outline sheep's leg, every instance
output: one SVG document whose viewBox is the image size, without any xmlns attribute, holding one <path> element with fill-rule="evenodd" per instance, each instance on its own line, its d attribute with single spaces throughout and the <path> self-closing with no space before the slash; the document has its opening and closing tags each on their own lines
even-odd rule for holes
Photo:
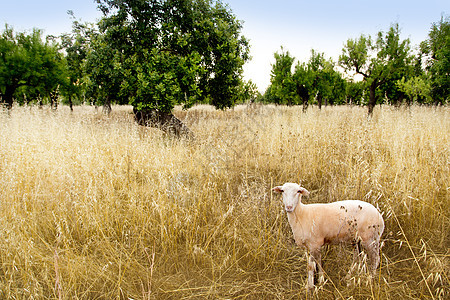
<svg viewBox="0 0 450 300">
<path fill-rule="evenodd" d="M 372 276 L 374 276 L 376 275 L 376 271 L 379 265 L 380 260 L 379 249 L 379 242 L 378 244 L 375 240 L 374 242 L 374 244 L 371 250 L 372 251 L 368 251 L 369 261 L 370 265 L 369 270 Z"/>
<path fill-rule="evenodd" d="M 307 272 L 307 289 L 310 290 L 314 288 L 314 271 L 316 267 L 316 263 L 313 254 L 313 252 L 311 252 L 308 259 Z"/>
<path fill-rule="evenodd" d="M 372 241 L 364 244 L 363 245 L 367 252 L 369 264 L 368 269 L 370 276 L 375 276 L 377 267 L 378 267 L 380 261 L 379 250 L 379 242 L 375 240 Z"/>
<path fill-rule="evenodd" d="M 313 289 L 314 287 L 314 272 L 317 268 L 318 269 L 319 279 L 318 281 L 321 285 L 324 281 L 324 276 L 323 269 L 321 265 L 321 253 L 320 249 L 321 248 L 310 251 L 309 259 L 308 259 L 307 280 L 307 285 L 308 289 Z"/>
<path fill-rule="evenodd" d="M 361 259 L 360 254 L 360 250 L 359 243 L 357 242 L 353 244 L 353 256 L 352 263 L 348 272 L 346 276 L 347 284 L 348 285 L 350 285 L 350 280 L 354 271 L 354 270 L 358 264 L 359 264 Z"/>
<path fill-rule="evenodd" d="M 312 253 L 314 259 L 315 259 L 317 269 L 318 273 L 318 282 L 319 284 L 323 284 L 324 280 L 324 272 L 322 267 L 321 256 L 321 251 L 320 249 Z"/>
</svg>

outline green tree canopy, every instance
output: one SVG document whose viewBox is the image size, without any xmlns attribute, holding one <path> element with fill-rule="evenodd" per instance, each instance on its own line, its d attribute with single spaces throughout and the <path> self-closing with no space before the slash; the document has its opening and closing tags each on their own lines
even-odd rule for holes
<svg viewBox="0 0 450 300">
<path fill-rule="evenodd" d="M 61 46 L 64 50 L 67 63 L 67 75 L 66 80 L 62 86 L 62 93 L 68 100 L 71 109 L 73 104 L 72 99 L 77 97 L 80 101 L 87 93 L 89 88 L 92 90 L 93 85 L 88 85 L 89 80 L 86 76 L 87 67 L 86 66 L 88 55 L 89 54 L 93 37 L 98 33 L 94 24 L 90 23 L 81 23 L 80 21 L 76 20 L 73 12 L 69 10 L 68 14 L 73 18 L 72 32 L 63 34 L 60 36 Z"/>
<path fill-rule="evenodd" d="M 363 76 L 369 88 L 369 95 L 368 110 L 370 116 L 377 102 L 376 92 L 379 87 L 389 82 L 395 82 L 400 79 L 396 74 L 406 73 L 410 72 L 412 59 L 410 52 L 410 43 L 408 39 L 400 40 L 400 32 L 398 24 L 394 24 L 386 33 L 380 31 L 377 35 L 376 41 L 369 36 L 361 35 L 358 39 L 348 39 L 339 58 L 339 63 L 345 70 L 354 72 Z"/>
<path fill-rule="evenodd" d="M 317 52 L 313 48 L 308 64 L 310 82 L 310 87 L 312 95 L 315 95 L 320 109 L 324 100 L 328 103 L 340 103 L 344 101 L 345 93 L 345 82 L 340 73 L 334 70 L 335 64 L 331 59 L 326 59 L 324 53 Z"/>
<path fill-rule="evenodd" d="M 290 53 L 282 48 L 280 53 L 274 53 L 275 62 L 272 66 L 270 87 L 266 93 L 266 98 L 270 97 L 271 101 L 280 104 L 292 105 L 302 103 L 305 111 L 310 100 L 317 99 L 320 108 L 323 98 L 332 103 L 343 101 L 345 93 L 345 82 L 340 73 L 334 70 L 334 63 L 330 60 L 326 59 L 324 53 L 320 53 L 314 50 L 311 51 L 311 55 L 308 62 L 298 62 L 292 71 L 292 66 L 295 59 Z"/>
<path fill-rule="evenodd" d="M 108 41 L 107 37 L 95 30 L 91 30 L 89 34 L 90 43 L 86 55 L 84 62 L 84 81 L 87 85 L 87 96 L 92 99 L 95 104 L 103 104 L 105 112 L 109 113 L 111 109 L 111 103 L 124 104 L 128 104 L 130 96 L 126 92 L 136 92 L 127 90 L 129 76 L 129 72 L 122 67 L 125 58 L 124 54 L 113 47 Z"/>
<path fill-rule="evenodd" d="M 421 49 L 424 54 L 427 55 L 426 64 L 426 70 L 428 73 L 431 85 L 431 95 L 435 102 L 438 103 L 445 104 L 449 102 L 450 94 L 450 34 L 450 17 L 445 17 L 443 16 L 440 21 L 432 25 L 428 39 L 421 44 Z"/>
<path fill-rule="evenodd" d="M 283 46 L 281 49 L 281 53 L 274 53 L 275 62 L 272 66 L 271 77 L 271 87 L 270 92 L 276 104 L 284 104 L 291 105 L 296 104 L 296 97 L 295 84 L 294 79 L 292 75 L 292 66 L 295 59 L 294 57 L 290 55 L 289 51 L 284 51 Z"/>
<path fill-rule="evenodd" d="M 29 35 L 25 32 L 14 33 L 14 30 L 6 25 L 5 29 L 0 36 L 0 91 L 5 102 L 8 108 L 12 107 L 14 98 L 19 90 L 33 97 L 52 97 L 51 93 L 55 92 L 64 79 L 65 75 L 65 61 L 63 56 L 58 50 L 57 45 L 48 41 L 43 41 L 41 31 L 35 28 Z"/>
<path fill-rule="evenodd" d="M 18 87 L 25 85 L 28 80 L 28 67 L 29 61 L 27 52 L 23 47 L 19 45 L 18 37 L 11 28 L 6 25 L 5 29 L 2 33 L 0 41 L 0 91 L 2 96 L 2 100 L 6 103 L 7 107 L 11 108 L 13 104 L 13 97 Z"/>
<path fill-rule="evenodd" d="M 405 80 L 405 77 L 404 77 L 396 82 L 397 87 L 404 93 L 408 96 L 408 103 L 411 104 L 415 101 L 423 103 L 427 103 L 431 101 L 431 91 L 430 82 L 422 77 L 416 76 L 409 79 L 410 80 Z"/>
<path fill-rule="evenodd" d="M 203 0 L 96 0 L 105 16 L 99 24 L 102 37 L 97 39 L 98 45 L 93 50 L 96 56 L 92 61 L 97 65 L 109 65 L 111 69 L 108 73 L 114 80 L 104 80 L 103 88 L 115 91 L 118 84 L 119 94 L 130 99 L 130 103 L 138 110 L 153 110 L 170 113 L 176 104 L 182 104 L 187 108 L 197 102 L 207 101 L 219 108 L 231 107 L 237 99 L 242 82 L 242 66 L 249 58 L 247 40 L 241 36 L 242 23 L 235 18 L 231 11 L 219 1 Z M 108 82 L 115 87 L 105 87 Z"/>
</svg>

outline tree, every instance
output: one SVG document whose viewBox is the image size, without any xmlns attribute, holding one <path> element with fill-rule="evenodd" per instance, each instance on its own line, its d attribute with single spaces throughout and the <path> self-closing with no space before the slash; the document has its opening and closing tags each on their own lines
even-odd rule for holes
<svg viewBox="0 0 450 300">
<path fill-rule="evenodd" d="M 259 98 L 261 98 L 261 95 L 257 88 L 256 84 L 255 84 L 250 80 L 248 81 L 243 81 L 241 82 L 241 86 L 239 89 L 239 93 L 238 100 L 236 100 L 240 103 L 244 103 L 246 101 L 250 101 L 250 103 L 254 103 Z"/>
<path fill-rule="evenodd" d="M 421 43 L 421 50 L 423 54 L 427 56 L 425 62 L 427 71 L 431 82 L 431 95 L 437 105 L 439 103 L 443 105 L 449 102 L 450 92 L 450 78 L 449 74 L 450 66 L 450 17 L 446 17 L 442 16 L 441 20 L 437 23 L 433 24 L 430 31 L 428 40 Z"/>
<path fill-rule="evenodd" d="M 289 51 L 284 52 L 283 46 L 281 49 L 281 53 L 274 53 L 275 62 L 272 66 L 271 77 L 271 87 L 270 92 L 273 98 L 277 104 L 284 104 L 291 105 L 296 104 L 295 98 L 296 94 L 296 85 L 293 78 L 291 69 L 295 58 L 290 55 Z"/>
<path fill-rule="evenodd" d="M 98 62 L 113 63 L 115 74 L 121 74 L 116 80 L 103 83 L 108 96 L 120 82 L 119 96 L 127 97 L 134 108 L 138 122 L 149 125 L 156 125 L 173 130 L 175 134 L 180 134 L 180 122 L 174 119 L 171 111 L 177 103 L 187 108 L 200 101 L 206 101 L 221 109 L 231 107 L 239 97 L 239 90 L 242 85 L 242 66 L 248 59 L 248 42 L 240 33 L 242 26 L 229 9 L 219 1 L 207 0 L 96 0 L 105 16 L 99 23 L 103 49 L 108 48 L 109 57 L 98 56 Z M 110 90 L 109 84 L 115 86 Z"/>
<path fill-rule="evenodd" d="M 362 35 L 357 39 L 349 39 L 343 48 L 343 52 L 339 59 L 339 65 L 347 71 L 352 71 L 363 76 L 369 88 L 368 114 L 372 115 L 375 106 L 377 102 L 376 92 L 379 87 L 388 82 L 397 80 L 400 78 L 393 78 L 396 73 L 406 72 L 410 66 L 412 59 L 409 54 L 410 48 L 408 39 L 401 41 L 399 28 L 398 24 L 392 25 L 387 33 L 379 32 L 375 41 L 369 36 Z"/>
<path fill-rule="evenodd" d="M 27 54 L 24 48 L 20 46 L 16 36 L 12 28 L 11 28 L 6 25 L 5 29 L 2 33 L 0 41 L 0 90 L 2 97 L 2 99 L 5 103 L 8 109 L 12 109 L 14 94 L 19 87 L 27 83 L 28 63 L 28 59 Z"/>
<path fill-rule="evenodd" d="M 14 96 L 19 89 L 23 92 L 27 93 L 35 97 L 48 97 L 53 101 L 57 90 L 64 77 L 64 66 L 65 62 L 62 54 L 58 52 L 58 48 L 55 44 L 48 41 L 43 42 L 40 30 L 35 29 L 29 34 L 24 32 L 14 33 L 13 29 L 7 26 L 0 37 L 0 90 L 7 107 L 12 108 Z"/>
<path fill-rule="evenodd" d="M 407 95 L 408 99 L 408 104 L 411 105 L 415 101 L 422 103 L 427 103 L 431 101 L 431 90 L 430 81 L 418 76 L 416 76 L 409 79 L 410 80 L 405 80 L 405 76 L 400 80 L 396 82 L 397 88 Z"/>
<path fill-rule="evenodd" d="M 67 98 L 71 110 L 73 110 L 73 99 L 76 98 L 80 99 L 87 94 L 87 82 L 90 82 L 85 78 L 86 72 L 85 64 L 91 45 L 91 40 L 95 33 L 96 32 L 94 24 L 88 23 L 82 23 L 75 19 L 74 12 L 70 11 L 68 13 L 71 17 L 73 19 L 72 32 L 70 33 L 63 34 L 59 37 L 61 41 L 61 46 L 64 50 L 66 55 L 65 56 L 67 64 L 67 75 L 61 88 L 62 90 L 62 94 Z"/>
<path fill-rule="evenodd" d="M 343 78 L 342 74 L 332 69 L 328 76 L 329 76 L 330 84 L 326 86 L 331 87 L 331 89 L 328 89 L 329 93 L 328 100 L 329 98 L 328 103 L 333 104 L 344 104 L 348 103 L 346 101 L 347 81 Z"/>
<path fill-rule="evenodd" d="M 42 40 L 40 39 L 33 40 L 34 38 L 28 38 L 28 42 L 24 42 L 24 46 L 29 50 L 31 62 L 30 65 L 31 69 L 34 70 L 28 82 L 27 87 L 33 87 L 38 91 L 40 104 L 42 105 L 42 97 L 49 97 L 51 107 L 56 109 L 58 104 L 58 99 L 60 91 L 60 86 L 65 82 L 67 74 L 67 67 L 65 57 L 58 51 L 59 49 L 58 45 L 54 42 L 52 37 L 48 37 L 46 43 L 38 43 Z"/>
<path fill-rule="evenodd" d="M 301 101 L 303 105 L 303 112 L 306 112 L 309 102 L 310 97 L 313 93 L 314 75 L 311 70 L 310 66 L 305 63 L 298 62 L 294 70 L 293 78 L 297 95 Z"/>
<path fill-rule="evenodd" d="M 346 88 L 345 93 L 347 98 L 346 101 L 348 104 L 357 105 L 361 105 L 362 103 L 363 98 L 365 89 L 365 82 L 361 81 L 357 81 L 357 82 L 351 80 L 346 82 Z"/>
<path fill-rule="evenodd" d="M 87 89 L 88 96 L 93 99 L 93 103 L 103 105 L 104 112 L 109 114 L 111 111 L 111 103 L 128 104 L 128 95 L 124 92 L 123 85 L 125 81 L 124 76 L 124 71 L 121 66 L 124 59 L 124 54 L 112 47 L 105 36 L 94 30 L 89 33 L 90 44 L 87 50 L 86 57 L 83 64 L 85 74 L 84 79 L 88 84 Z"/>
<path fill-rule="evenodd" d="M 310 83 L 310 90 L 317 100 L 318 105 L 320 110 L 324 100 L 328 103 L 342 102 L 345 94 L 345 83 L 340 73 L 336 72 L 334 69 L 334 65 L 335 65 L 331 59 L 326 59 L 324 53 L 320 53 L 314 50 L 311 50 L 311 55 L 307 65 L 309 73 Z"/>
</svg>

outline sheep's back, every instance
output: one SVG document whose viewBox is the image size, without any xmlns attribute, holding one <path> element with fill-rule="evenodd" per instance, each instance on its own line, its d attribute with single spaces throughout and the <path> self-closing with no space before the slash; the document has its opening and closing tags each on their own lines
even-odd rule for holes
<svg viewBox="0 0 450 300">
<path fill-rule="evenodd" d="M 378 210 L 371 204 L 360 200 L 346 200 L 323 204 L 311 204 L 307 205 L 311 214 L 311 218 L 316 236 L 323 236 L 325 244 L 351 243 L 356 242 L 358 238 L 365 240 L 379 240 L 380 237 L 384 230 L 384 222 L 382 217 Z"/>
</svg>

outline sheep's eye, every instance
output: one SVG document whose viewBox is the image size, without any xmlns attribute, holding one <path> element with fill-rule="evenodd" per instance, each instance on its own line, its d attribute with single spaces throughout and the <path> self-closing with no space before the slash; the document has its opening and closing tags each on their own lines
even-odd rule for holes
<svg viewBox="0 0 450 300">
<path fill-rule="evenodd" d="M 282 193 L 285 191 L 280 189 L 279 192 Z"/>
<path fill-rule="evenodd" d="M 301 190 L 298 190 L 297 193 L 301 193 Z"/>
</svg>

